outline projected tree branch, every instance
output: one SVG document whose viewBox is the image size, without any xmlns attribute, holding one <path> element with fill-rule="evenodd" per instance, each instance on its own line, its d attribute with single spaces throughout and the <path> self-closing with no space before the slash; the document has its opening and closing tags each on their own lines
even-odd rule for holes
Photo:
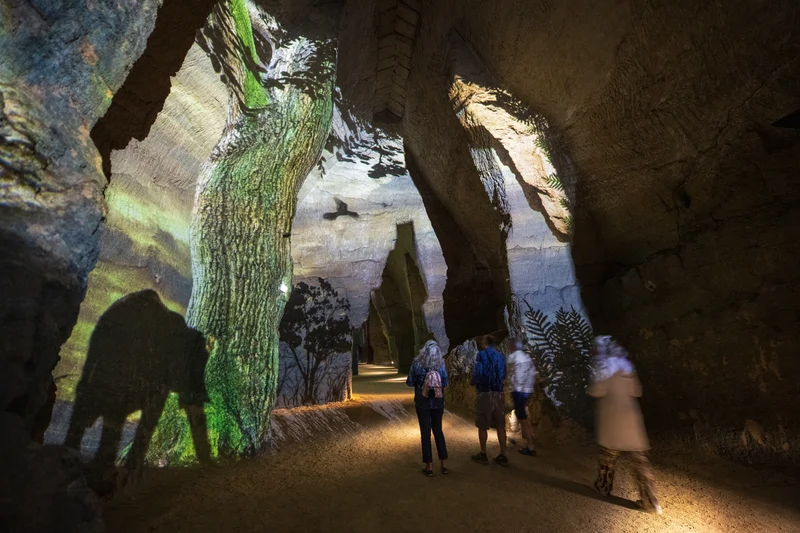
<svg viewBox="0 0 800 533">
<path fill-rule="evenodd" d="M 330 38 L 289 35 L 276 20 L 245 0 L 234 0 L 215 9 L 211 31 L 206 34 L 206 47 L 224 59 L 218 63 L 235 66 L 224 73 L 234 101 L 225 134 L 216 147 L 199 178 L 191 231 L 191 244 L 194 281 L 187 322 L 207 337 L 210 356 L 206 377 L 210 400 L 209 428 L 220 452 L 228 455 L 255 454 L 265 442 L 276 393 L 278 369 L 278 327 L 286 300 L 285 289 L 291 282 L 290 233 L 299 185 L 318 160 L 331 124 L 336 43 Z"/>
</svg>

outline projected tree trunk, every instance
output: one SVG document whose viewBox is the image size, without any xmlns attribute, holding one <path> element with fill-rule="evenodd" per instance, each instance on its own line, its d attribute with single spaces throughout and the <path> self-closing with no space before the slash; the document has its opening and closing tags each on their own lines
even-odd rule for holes
<svg viewBox="0 0 800 533">
<path fill-rule="evenodd" d="M 235 100 L 226 131 L 199 178 L 192 223 L 191 242 L 194 284 L 187 317 L 190 325 L 205 334 L 210 352 L 206 381 L 212 405 L 208 406 L 210 436 L 224 455 L 254 454 L 264 443 L 276 392 L 278 369 L 278 327 L 286 301 L 285 291 L 291 286 L 290 232 L 299 186 L 318 159 L 331 125 L 335 48 L 333 39 L 289 34 L 275 19 L 241 0 L 234 0 L 218 8 L 204 38 L 211 55 L 217 55 Z M 271 58 L 263 51 L 271 46 Z"/>
</svg>

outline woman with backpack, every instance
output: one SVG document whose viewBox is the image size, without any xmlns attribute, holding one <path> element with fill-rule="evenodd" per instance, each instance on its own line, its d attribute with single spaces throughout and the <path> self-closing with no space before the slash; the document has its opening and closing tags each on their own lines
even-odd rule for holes
<svg viewBox="0 0 800 533">
<path fill-rule="evenodd" d="M 422 459 L 425 466 L 422 472 L 426 477 L 434 477 L 432 465 L 431 431 L 433 432 L 439 459 L 441 463 L 441 473 L 447 475 L 449 471 L 446 466 L 447 454 L 445 438 L 442 429 L 442 420 L 444 409 L 444 388 L 448 386 L 448 377 L 441 349 L 436 341 L 429 339 L 413 362 L 407 380 L 407 385 L 415 389 L 414 401 L 420 427 L 422 450 Z"/>
</svg>

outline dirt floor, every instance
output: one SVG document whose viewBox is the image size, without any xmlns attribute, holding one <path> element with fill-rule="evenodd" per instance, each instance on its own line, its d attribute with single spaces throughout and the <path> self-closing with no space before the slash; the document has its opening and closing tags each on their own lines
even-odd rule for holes
<svg viewBox="0 0 800 533">
<path fill-rule="evenodd" d="M 361 393 L 354 401 L 328 406 L 275 412 L 275 452 L 258 458 L 208 470 L 166 469 L 151 470 L 138 486 L 105 505 L 108 532 L 340 532 L 470 531 L 585 532 L 800 532 L 800 488 L 796 479 L 706 458 L 690 457 L 655 457 L 655 471 L 664 514 L 658 517 L 640 512 L 630 500 L 637 499 L 631 472 L 622 465 L 612 499 L 602 498 L 590 488 L 595 470 L 593 447 L 542 442 L 537 458 L 522 457 L 510 446 L 511 467 L 483 466 L 469 461 L 477 446 L 476 432 L 470 423 L 452 413 L 445 416 L 445 433 L 449 448 L 451 475 L 426 478 L 421 473 L 418 423 L 402 378 L 369 368 L 355 381 L 354 390 Z M 497 452 L 497 440 L 490 437 L 490 454 Z"/>
</svg>

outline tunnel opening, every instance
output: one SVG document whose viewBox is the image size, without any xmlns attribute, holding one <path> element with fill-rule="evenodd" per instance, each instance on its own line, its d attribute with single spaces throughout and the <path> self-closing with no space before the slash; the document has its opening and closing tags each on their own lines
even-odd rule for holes
<svg viewBox="0 0 800 533">
<path fill-rule="evenodd" d="M 416 260 L 416 246 L 413 223 L 397 224 L 397 236 L 394 247 L 387 257 L 380 286 L 371 292 L 370 303 L 370 343 L 374 354 L 373 358 L 374 364 L 393 365 L 400 374 L 407 373 L 415 356 L 421 347 L 432 335 L 428 329 L 423 311 L 423 305 L 427 298 L 427 291 Z"/>
</svg>

